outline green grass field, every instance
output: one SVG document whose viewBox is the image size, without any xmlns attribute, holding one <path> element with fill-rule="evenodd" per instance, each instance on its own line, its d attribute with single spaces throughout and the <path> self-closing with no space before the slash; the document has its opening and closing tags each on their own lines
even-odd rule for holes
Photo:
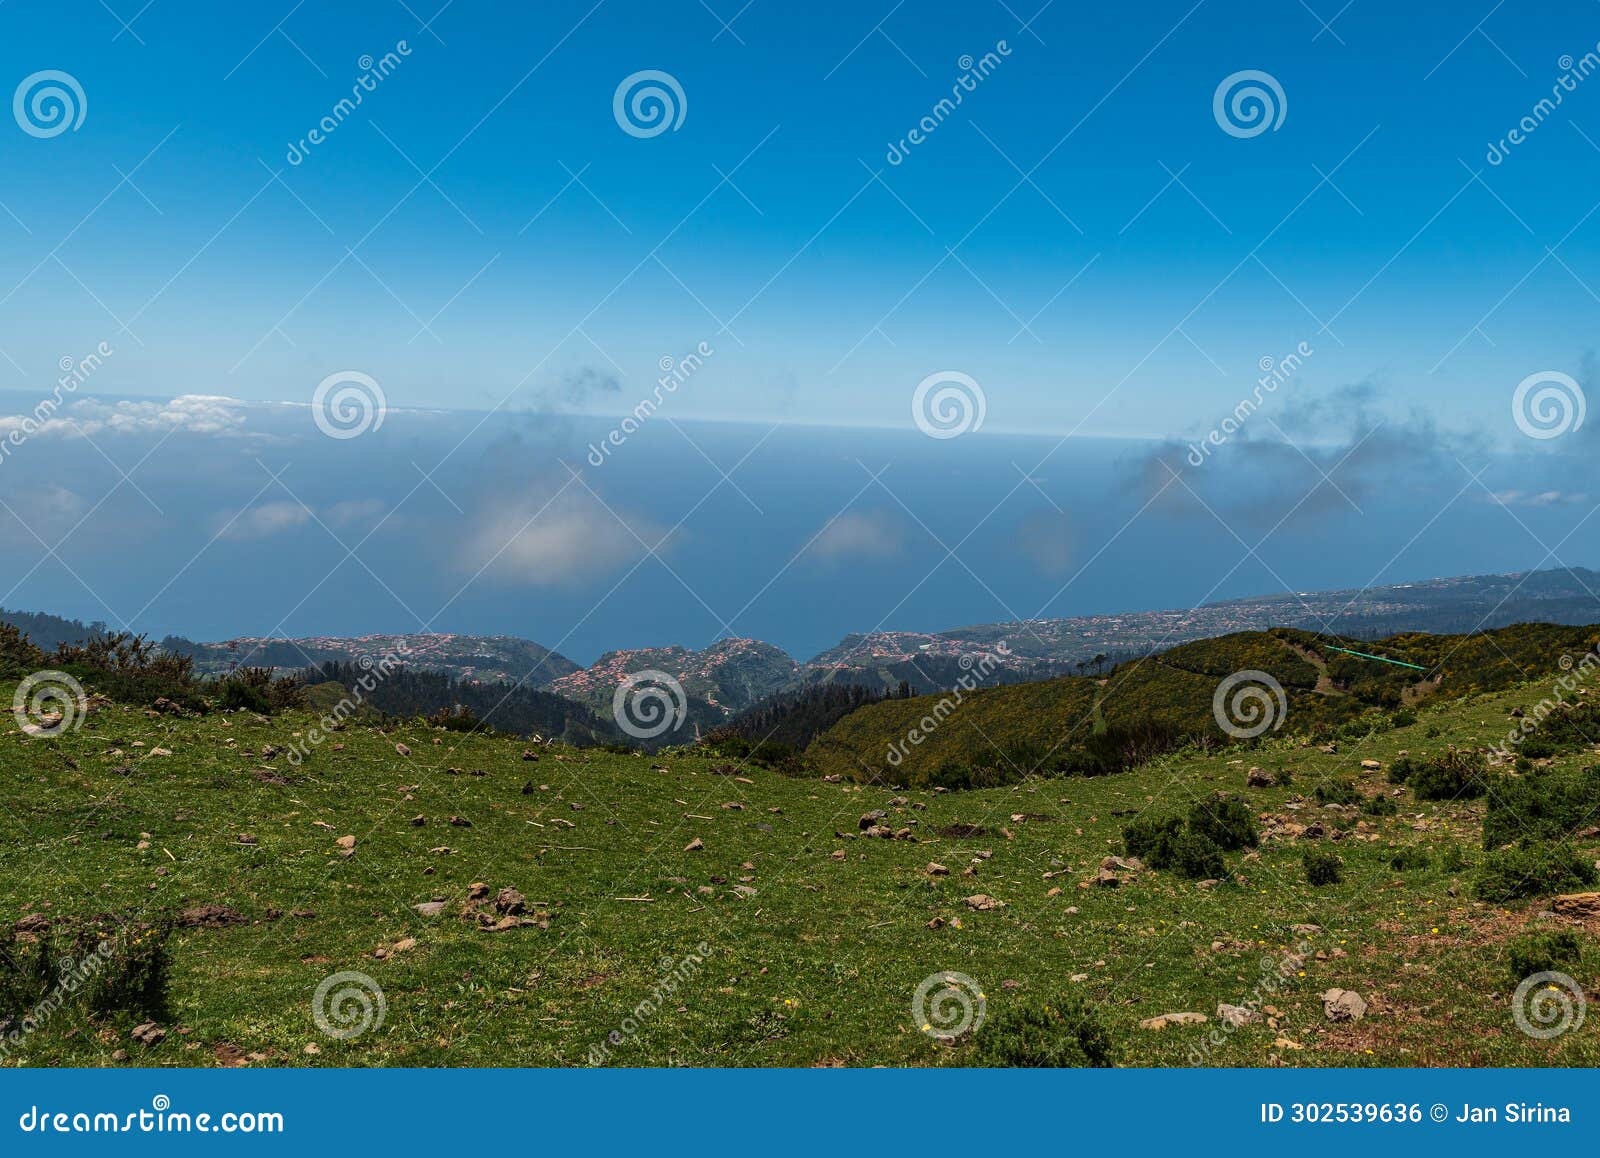
<svg viewBox="0 0 1600 1158">
<path fill-rule="evenodd" d="M 648 756 L 549 748 L 524 761 L 524 742 L 402 726 L 386 732 L 351 725 L 296 767 L 261 750 L 289 745 L 316 722 L 310 713 L 177 717 L 109 704 L 60 737 L 0 736 L 0 881 L 7 924 L 37 913 L 57 923 L 106 913 L 142 920 L 207 905 L 227 906 L 244 924 L 179 928 L 171 938 L 170 1011 L 155 1045 L 132 1039 L 136 1016 L 63 1007 L 10 1047 L 8 1064 L 279 1065 L 970 1065 L 983 1028 L 943 1045 L 913 1019 L 913 995 L 925 977 L 950 970 L 974 979 L 990 1024 L 1010 1005 L 1077 994 L 1098 1009 L 1123 1065 L 1600 1065 L 1596 1023 L 1543 1042 L 1515 1029 L 1505 941 L 1526 928 L 1565 927 L 1539 899 L 1508 909 L 1473 900 L 1468 881 L 1480 852 L 1482 803 L 1420 803 L 1404 790 L 1391 817 L 1325 810 L 1310 797 L 1319 780 L 1346 774 L 1368 795 L 1398 791 L 1360 762 L 1499 739 L 1511 709 L 1546 694 L 1532 686 L 1421 710 L 1417 723 L 1324 751 L 1299 739 L 1164 758 L 1131 773 L 1091 779 L 1032 780 L 1006 788 L 946 794 L 793 778 L 685 752 Z M 1142 811 L 1168 812 L 1219 789 L 1245 796 L 1254 811 L 1346 831 L 1339 841 L 1265 837 L 1257 854 L 1228 856 L 1236 878 L 1208 888 L 1153 869 L 1128 874 L 1121 887 L 1081 887 L 1121 845 L 1120 827 Z M 367 974 L 383 992 L 383 1022 L 345 1040 L 318 1029 L 312 999 L 322 980 L 345 970 Z M 523 893 L 528 921 L 496 932 L 462 909 L 474 882 Z M 1308 843 L 1335 848 L 1346 864 L 1343 884 L 1311 888 L 1300 863 Z M 1244 1004 L 1254 995 L 1279 1012 L 1271 1020 L 1219 1032 L 1218 1003 Z M 1328 1021 L 1320 995 L 1331 988 L 1356 990 L 1370 1005 L 1359 1022 Z M 858 836 L 859 818 L 879 808 L 914 840 Z M 1291 787 L 1246 788 L 1250 766 L 1296 772 Z M 1396 872 L 1389 858 L 1411 844 L 1432 850 L 1432 867 Z M 1186 1010 L 1207 1015 L 1205 1025 L 1139 1029 L 1140 1020 Z M 1598 981 L 1593 936 L 1582 930 L 1585 989 Z M 978 893 L 1004 903 L 980 912 L 963 901 Z M 1464 854 L 1454 872 L 1439 866 L 1448 848 Z M 430 918 L 412 907 L 436 898 L 446 905 Z"/>
</svg>

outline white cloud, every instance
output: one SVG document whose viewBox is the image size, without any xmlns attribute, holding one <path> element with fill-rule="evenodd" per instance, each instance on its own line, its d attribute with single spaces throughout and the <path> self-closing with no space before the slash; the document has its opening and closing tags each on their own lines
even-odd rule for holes
<svg viewBox="0 0 1600 1158">
<path fill-rule="evenodd" d="M 810 544 L 809 551 L 822 559 L 835 559 L 843 557 L 874 558 L 888 558 L 900 553 L 903 539 L 900 529 L 883 513 L 850 511 L 836 516 L 827 523 Z"/>
<path fill-rule="evenodd" d="M 302 526 L 312 518 L 311 511 L 297 502 L 276 501 L 259 504 L 234 517 L 222 516 L 220 536 L 227 539 L 250 540 L 263 538 Z"/>
<path fill-rule="evenodd" d="M 548 503 L 528 501 L 484 514 L 470 533 L 460 559 L 471 574 L 482 573 L 503 581 L 540 585 L 562 584 L 609 572 L 644 555 L 646 543 L 660 550 L 661 530 L 637 518 L 624 525 L 621 512 L 614 513 L 587 497 L 563 495 Z"/>
<path fill-rule="evenodd" d="M 9 492 L 4 497 L 5 508 L 0 508 L 0 525 L 4 525 L 7 539 L 14 544 L 38 545 L 40 539 L 53 545 L 78 523 L 90 508 L 90 503 L 78 493 L 55 484 L 45 484 L 24 493 Z"/>
<path fill-rule="evenodd" d="M 343 526 L 375 520 L 383 514 L 387 505 L 378 499 L 364 499 L 362 500 L 344 500 L 326 508 L 322 515 L 323 519 L 331 526 Z"/>
<path fill-rule="evenodd" d="M 1507 506 L 1517 506 L 1540 507 L 1562 504 L 1580 503 L 1588 501 L 1588 495 L 1554 490 L 1532 493 L 1516 490 L 1508 490 L 1496 493 L 1485 499 Z"/>
<path fill-rule="evenodd" d="M 221 434 L 234 432 L 244 425 L 246 403 L 226 396 L 184 395 L 165 400 L 107 402 L 90 398 L 74 399 L 61 406 L 46 398 L 28 414 L 0 417 L 0 437 L 15 431 L 28 435 L 93 436 L 105 433 L 125 434 L 181 432 L 200 434 Z"/>
</svg>

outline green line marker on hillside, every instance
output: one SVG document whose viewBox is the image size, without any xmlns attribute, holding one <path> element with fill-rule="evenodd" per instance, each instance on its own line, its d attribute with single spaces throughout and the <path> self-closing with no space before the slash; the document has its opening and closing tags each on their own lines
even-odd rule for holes
<svg viewBox="0 0 1600 1158">
<path fill-rule="evenodd" d="M 1359 657 L 1373 660 L 1420 671 L 1428 671 L 1426 667 L 1419 665 L 1332 645 L 1322 645 L 1328 649 Z"/>
</svg>

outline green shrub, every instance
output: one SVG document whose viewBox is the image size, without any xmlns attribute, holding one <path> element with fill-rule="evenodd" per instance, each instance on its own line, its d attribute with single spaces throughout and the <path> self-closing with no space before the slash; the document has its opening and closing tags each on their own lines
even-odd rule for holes
<svg viewBox="0 0 1600 1158">
<path fill-rule="evenodd" d="M 167 945 L 173 926 L 169 919 L 153 924 L 127 924 L 110 915 L 86 921 L 62 920 L 35 933 L 19 934 L 7 927 L 0 935 L 0 1047 L 16 1031 L 64 1006 L 90 1014 L 116 1013 L 161 1020 L 169 1016 L 168 994 L 170 961 Z M 63 1028 L 71 1028 L 69 1019 L 63 1019 Z"/>
<path fill-rule="evenodd" d="M 1575 972 L 1581 964 L 1581 945 L 1575 933 L 1569 930 L 1528 933 L 1515 938 L 1508 944 L 1508 962 L 1513 977 L 1519 981 L 1537 973 L 1558 971 Z"/>
<path fill-rule="evenodd" d="M 1409 780 L 1410 776 L 1422 766 L 1422 761 L 1408 755 L 1402 755 L 1391 763 L 1387 772 L 1387 777 L 1390 782 L 1397 785 L 1405 784 Z"/>
<path fill-rule="evenodd" d="M 1210 841 L 1218 849 L 1231 852 L 1259 845 L 1259 830 L 1255 816 L 1250 808 L 1239 798 L 1216 792 L 1207 799 L 1197 801 L 1188 812 L 1188 827 L 1191 832 Z"/>
<path fill-rule="evenodd" d="M 1159 869 L 1168 869 L 1187 879 L 1194 880 L 1219 880 L 1227 874 L 1221 848 L 1209 838 L 1193 831 L 1178 831 L 1153 852 L 1152 866 Z"/>
<path fill-rule="evenodd" d="M 1341 883 L 1344 878 L 1344 867 L 1342 859 L 1336 854 L 1308 848 L 1304 853 L 1302 859 L 1307 879 L 1311 885 L 1319 887 Z"/>
<path fill-rule="evenodd" d="M 1427 761 L 1410 773 L 1408 782 L 1419 800 L 1444 801 L 1479 798 L 1485 794 L 1488 763 L 1483 755 L 1475 751 L 1451 749 Z"/>
<path fill-rule="evenodd" d="M 1335 778 L 1320 782 L 1317 786 L 1314 794 L 1317 801 L 1326 804 L 1355 805 L 1363 798 L 1349 778 Z"/>
<path fill-rule="evenodd" d="M 1431 855 L 1427 849 L 1418 844 L 1397 849 L 1392 853 L 1389 863 L 1392 870 L 1399 872 L 1426 869 L 1431 863 Z"/>
<path fill-rule="evenodd" d="M 1518 749 L 1522 757 L 1530 761 L 1552 758 L 1557 754 L 1556 744 L 1551 740 L 1543 737 L 1533 736 L 1523 742 Z"/>
<path fill-rule="evenodd" d="M 973 1034 L 971 1065 L 982 1067 L 1007 1068 L 1109 1068 L 1116 1063 L 1116 1050 L 1112 1039 L 1095 1010 L 1073 995 L 1054 1000 L 1007 1006 L 994 1014 Z"/>
<path fill-rule="evenodd" d="M 1474 877 L 1473 890 L 1480 899 L 1494 903 L 1555 893 L 1569 888 L 1595 884 L 1597 879 L 1595 867 L 1563 846 L 1534 843 L 1524 843 L 1509 848 L 1488 853 Z"/>
<path fill-rule="evenodd" d="M 1484 848 L 1495 848 L 1517 840 L 1553 840 L 1566 836 L 1589 822 L 1600 796 L 1600 765 L 1592 765 L 1579 770 L 1546 769 L 1533 771 L 1521 778 L 1508 777 L 1497 780 L 1489 801 L 1483 827 Z"/>
<path fill-rule="evenodd" d="M 1412 726 L 1418 721 L 1417 713 L 1412 709 L 1404 708 L 1392 713 L 1390 717 L 1391 726 L 1397 729 Z"/>
<path fill-rule="evenodd" d="M 1123 827 L 1124 846 L 1126 855 L 1154 863 L 1157 849 L 1166 843 L 1182 829 L 1183 821 L 1177 817 L 1166 817 L 1140 816 Z"/>
<path fill-rule="evenodd" d="M 1467 866 L 1466 858 L 1460 847 L 1454 844 L 1448 844 L 1441 854 L 1439 864 L 1442 871 L 1453 873 L 1460 872 Z"/>
<path fill-rule="evenodd" d="M 1392 798 L 1384 794 L 1380 794 L 1375 796 L 1361 799 L 1361 810 L 1364 814 L 1372 816 L 1390 816 L 1398 813 L 1398 806 Z"/>
</svg>

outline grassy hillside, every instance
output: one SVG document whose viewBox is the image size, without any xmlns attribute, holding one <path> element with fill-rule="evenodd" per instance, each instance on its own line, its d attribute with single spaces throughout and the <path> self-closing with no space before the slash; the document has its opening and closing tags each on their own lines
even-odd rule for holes
<svg viewBox="0 0 1600 1158">
<path fill-rule="evenodd" d="M 1549 915 L 1542 897 L 1495 905 L 1472 898 L 1481 864 L 1484 799 L 1423 800 L 1385 777 L 1399 757 L 1490 744 L 1549 688 L 1536 684 L 1424 706 L 1414 723 L 1339 742 L 1335 753 L 1282 734 L 1251 750 L 1189 751 L 1114 777 L 1042 780 L 957 794 L 794 779 L 681 750 L 650 757 L 546 747 L 525 760 L 525 743 L 406 727 L 385 733 L 350 726 L 295 766 L 271 752 L 306 736 L 309 714 L 177 716 L 110 704 L 57 738 L 0 734 L 0 910 L 14 932 L 0 959 L 6 994 L 26 987 L 4 963 L 58 956 L 75 931 L 127 922 L 132 935 L 115 950 L 142 963 L 96 990 L 101 1009 L 76 996 L 4 1051 L 10 1064 L 183 1065 L 975 1064 L 1014 1039 L 1017 1010 L 1083 999 L 1123 1065 L 1600 1065 L 1594 1026 L 1541 1042 L 1513 1028 L 1511 943 L 1530 928 L 1574 932 L 1583 958 L 1567 968 L 1590 990 L 1600 978 L 1600 947 L 1582 923 Z M 1229 880 L 1205 885 L 1164 870 L 1110 868 L 1121 887 L 1089 886 L 1133 819 L 1177 814 L 1219 789 L 1245 800 L 1263 829 L 1259 849 L 1228 854 Z M 1016 725 L 1042 743 L 1094 702 L 1094 680 L 982 692 L 964 706 L 974 726 L 1001 721 L 991 697 L 1010 696 Z M 982 991 L 986 1023 L 949 1046 L 922 1031 L 911 1010 L 918 983 L 947 971 L 967 975 Z M 319 983 L 344 972 L 363 973 L 384 995 L 383 1023 L 345 1040 L 319 1030 L 312 1010 Z M 1219 1033 L 1218 1004 L 1245 1004 L 1272 977 L 1267 1020 Z M 1359 992 L 1369 1007 L 1361 1021 L 1329 1021 L 1320 994 L 1335 987 Z M 1314 888 L 1302 862 L 1308 848 L 1342 858 L 1343 882 Z M 1393 815 L 1318 800 L 1322 785 L 1394 802 Z M 505 886 L 521 892 L 524 911 L 501 931 L 492 899 Z M 1207 1024 L 1142 1030 L 1140 1021 L 1177 1011 L 1206 1014 Z M 859 820 L 875 810 L 907 840 L 866 837 Z M 1557 772 L 1600 760 L 1586 743 L 1553 761 Z M 1274 787 L 1247 786 L 1253 764 L 1280 779 Z M 1574 845 L 1592 862 L 1597 844 L 1589 827 Z M 963 900 L 980 893 L 1003 903 L 980 911 Z M 490 896 L 462 915 L 475 882 Z M 443 911 L 425 917 L 414 906 L 437 899 Z"/>
<path fill-rule="evenodd" d="M 852 713 L 815 740 L 806 753 L 821 772 L 849 778 L 956 787 L 1010 783 L 1034 772 L 1091 774 L 1120 768 L 1128 757 L 1185 743 L 1222 744 L 1231 739 L 1218 723 L 1214 701 L 1219 685 L 1237 672 L 1264 671 L 1282 687 L 1284 708 L 1269 707 L 1281 733 L 1334 736 L 1341 728 L 1362 732 L 1384 724 L 1390 713 L 1426 702 L 1498 689 L 1558 671 L 1562 655 L 1574 660 L 1600 642 L 1600 628 L 1521 625 L 1468 636 L 1399 635 L 1376 641 L 1356 641 L 1290 629 L 1240 633 L 1180 645 L 1155 656 L 1118 665 L 1106 677 L 1073 677 L 968 692 L 952 712 L 953 694 L 884 701 Z M 1331 651 L 1330 643 L 1422 666 L 1418 671 Z"/>
</svg>

